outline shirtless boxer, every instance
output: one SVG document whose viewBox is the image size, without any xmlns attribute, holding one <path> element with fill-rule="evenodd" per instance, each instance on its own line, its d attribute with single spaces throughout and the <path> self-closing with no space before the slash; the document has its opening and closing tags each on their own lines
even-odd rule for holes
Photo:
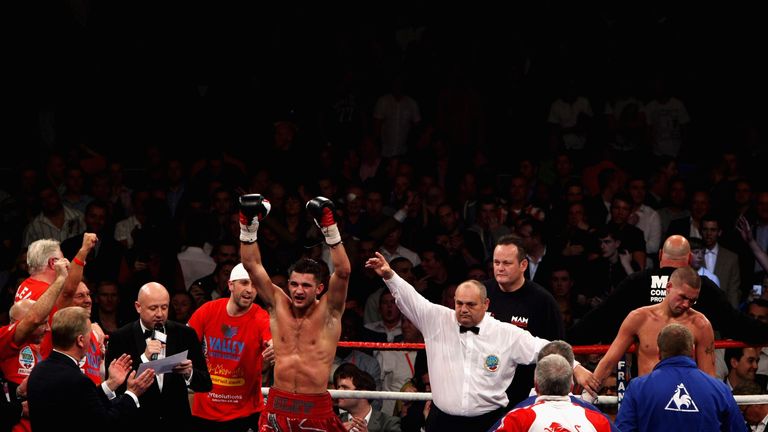
<svg viewBox="0 0 768 432">
<path fill-rule="evenodd" d="M 635 309 L 624 320 L 615 339 L 595 370 L 594 377 L 601 383 L 613 369 L 632 343 L 637 343 L 638 374 L 642 376 L 651 372 L 660 359 L 656 340 L 661 329 L 671 323 L 678 323 L 688 328 L 694 336 L 695 352 L 695 359 L 699 368 L 710 375 L 715 376 L 714 332 L 708 319 L 701 313 L 693 309 L 700 292 L 701 280 L 696 271 L 689 267 L 680 267 L 671 274 L 666 287 L 666 296 L 661 303 Z"/>
<path fill-rule="evenodd" d="M 274 383 L 268 395 L 267 406 L 259 421 L 259 430 L 263 432 L 299 430 L 328 431 L 347 431 L 333 411 L 332 400 L 327 390 L 330 372 L 341 330 L 341 320 L 346 298 L 351 267 L 343 245 L 333 212 L 333 202 L 319 196 L 309 201 L 306 206 L 320 228 L 329 247 L 334 273 L 330 276 L 328 291 L 322 298 L 318 299 L 324 288 L 321 265 L 312 259 L 301 259 L 289 270 L 288 295 L 279 287 L 273 284 L 262 263 L 259 247 L 256 242 L 259 221 L 269 214 L 270 206 L 269 201 L 257 193 L 240 196 L 241 258 L 251 280 L 258 286 L 258 294 L 269 312 L 275 357 Z M 363 423 L 356 425 L 359 430 L 367 430 Z"/>
</svg>

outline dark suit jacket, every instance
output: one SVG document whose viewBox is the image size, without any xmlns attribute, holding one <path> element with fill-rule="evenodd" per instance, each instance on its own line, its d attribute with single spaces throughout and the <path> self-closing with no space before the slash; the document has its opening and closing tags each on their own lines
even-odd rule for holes
<svg viewBox="0 0 768 432">
<path fill-rule="evenodd" d="M 524 273 L 525 280 L 531 280 L 536 283 L 545 288 L 550 286 L 553 265 L 558 259 L 554 250 L 548 248 L 547 254 L 543 256 L 539 263 L 537 270 L 533 278 L 530 277 L 530 262 Z"/>
<path fill-rule="evenodd" d="M 686 217 L 675 219 L 671 221 L 667 230 L 665 237 L 665 239 L 672 235 L 681 235 L 686 238 L 690 238 L 691 222 L 690 216 L 686 216 Z"/>
<path fill-rule="evenodd" d="M 385 414 L 377 410 L 373 410 L 368 426 L 368 430 L 371 432 L 400 432 L 401 430 L 399 418 Z"/>
<path fill-rule="evenodd" d="M 0 372 L 0 385 L 7 386 L 8 392 L 6 396 L 0 395 L 0 432 L 10 432 L 15 424 L 16 424 L 20 421 L 22 412 L 22 405 L 20 400 L 16 396 L 16 385 L 4 379 Z"/>
<path fill-rule="evenodd" d="M 182 374 L 166 373 L 163 378 L 163 388 L 161 392 L 156 379 L 152 386 L 140 397 L 140 417 L 143 426 L 159 424 L 174 430 L 186 430 L 191 416 L 191 410 L 189 405 L 187 385 Z M 167 321 L 165 326 L 167 336 L 166 357 L 188 350 L 188 357 L 193 363 L 193 372 L 189 388 L 196 392 L 206 392 L 212 390 L 212 384 L 200 343 L 193 329 L 172 321 Z M 146 342 L 141 329 L 140 321 L 136 320 L 115 331 L 109 338 L 106 356 L 106 364 L 109 365 L 111 361 L 124 353 L 131 355 L 134 370 L 142 363 L 141 357 L 146 347 Z"/>
<path fill-rule="evenodd" d="M 400 418 L 385 414 L 378 410 L 373 409 L 368 425 L 368 432 L 401 432 Z M 349 413 L 346 413 L 341 417 L 342 421 L 349 421 Z"/>
<path fill-rule="evenodd" d="M 741 280 L 738 256 L 733 252 L 719 245 L 719 249 L 715 266 L 714 272 L 720 281 L 720 287 L 726 294 L 728 300 L 734 308 L 739 308 L 741 301 L 742 294 L 741 289 Z"/>
<path fill-rule="evenodd" d="M 28 383 L 28 398 L 31 426 L 37 432 L 58 432 L 68 430 L 80 430 L 89 425 L 97 425 L 105 430 L 113 430 L 128 418 L 137 416 L 138 409 L 130 396 L 124 394 L 110 401 L 101 389 L 96 386 L 79 368 L 69 356 L 53 351 L 48 358 L 37 365 L 31 372 Z"/>
</svg>

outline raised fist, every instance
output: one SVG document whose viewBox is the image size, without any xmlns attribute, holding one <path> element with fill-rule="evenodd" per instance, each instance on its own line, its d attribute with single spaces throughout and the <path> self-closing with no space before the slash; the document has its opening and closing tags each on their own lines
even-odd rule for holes
<svg viewBox="0 0 768 432">
<path fill-rule="evenodd" d="M 241 230 L 240 237 L 241 242 L 250 243 L 256 242 L 259 221 L 266 217 L 272 207 L 269 201 L 260 194 L 247 194 L 239 197 L 239 210 L 240 208 L 239 221 Z"/>
<path fill-rule="evenodd" d="M 322 196 L 318 196 L 307 202 L 306 207 L 316 224 L 321 230 L 328 245 L 333 246 L 341 242 L 341 237 L 336 222 L 334 213 L 335 207 L 332 201 Z"/>
</svg>

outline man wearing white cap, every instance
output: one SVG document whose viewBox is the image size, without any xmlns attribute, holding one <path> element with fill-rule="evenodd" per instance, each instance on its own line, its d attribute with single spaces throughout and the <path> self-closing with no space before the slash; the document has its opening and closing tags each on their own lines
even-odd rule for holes
<svg viewBox="0 0 768 432">
<path fill-rule="evenodd" d="M 232 269 L 228 284 L 230 296 L 207 302 L 194 312 L 188 323 L 201 341 L 214 388 L 209 393 L 195 393 L 192 408 L 195 430 L 245 432 L 250 428 L 256 431 L 260 414 L 264 407 L 261 391 L 261 376 L 264 352 L 271 344 L 271 337 L 268 313 L 254 302 L 258 293 L 242 263 Z"/>
</svg>

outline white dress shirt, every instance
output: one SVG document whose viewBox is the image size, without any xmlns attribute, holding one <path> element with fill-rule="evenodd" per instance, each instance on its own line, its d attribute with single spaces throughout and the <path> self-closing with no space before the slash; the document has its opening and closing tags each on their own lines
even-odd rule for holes
<svg viewBox="0 0 768 432">
<path fill-rule="evenodd" d="M 460 333 L 454 310 L 430 302 L 420 295 L 411 285 L 395 274 L 391 279 L 385 281 L 402 313 L 414 323 L 424 336 L 428 362 L 433 401 L 440 410 L 451 415 L 472 417 L 484 414 L 507 405 L 508 399 L 505 391 L 513 379 L 517 364 L 531 364 L 535 362 L 539 351 L 549 341 L 533 336 L 528 332 L 509 323 L 503 323 L 487 314 L 477 326 L 480 330 L 478 335 L 471 332 Z"/>
<path fill-rule="evenodd" d="M 400 392 L 405 383 L 414 376 L 414 367 L 417 351 L 380 350 L 376 352 L 375 356 L 381 368 L 382 390 Z M 396 400 L 383 400 L 382 403 L 381 411 L 387 414 L 393 415 Z"/>
<path fill-rule="evenodd" d="M 379 320 L 371 323 L 365 324 L 364 327 L 374 332 L 379 333 L 385 334 L 387 338 L 387 342 L 394 342 L 395 337 L 402 335 L 402 328 L 400 320 L 394 328 L 387 328 L 383 321 Z"/>
<path fill-rule="evenodd" d="M 352 415 L 348 411 L 341 409 L 340 409 L 342 421 L 349 421 L 352 419 Z M 370 406 L 367 414 L 364 418 L 364 420 L 366 424 L 370 423 L 370 419 L 372 415 L 373 410 L 372 406 L 371 408 Z M 349 432 L 361 432 L 356 427 L 352 427 Z M 311 429 L 314 430 L 318 430 L 316 429 Z"/>
<path fill-rule="evenodd" d="M 767 430 L 768 422 L 768 416 L 767 416 L 763 418 L 761 422 L 756 425 L 751 427 L 752 432 L 764 432 Z"/>
<path fill-rule="evenodd" d="M 163 378 L 164 374 L 156 374 L 155 378 L 158 384 L 160 390 L 162 393 L 163 383 Z M 157 357 L 157 360 L 162 359 L 166 357 L 166 350 L 164 344 L 163 347 Z M 143 363 L 151 361 L 150 359 L 146 357 L 145 353 L 142 353 L 140 357 Z M 140 320 L 140 325 L 142 329 L 142 332 L 146 332 L 147 330 L 154 331 L 145 327 Z M 151 340 L 151 337 L 145 339 L 147 343 Z"/>
<path fill-rule="evenodd" d="M 709 270 L 705 267 L 700 267 L 697 271 L 697 273 L 701 276 L 705 276 L 707 277 L 711 280 L 720 288 L 720 281 L 719 279 L 713 272 Z"/>
<path fill-rule="evenodd" d="M 529 280 L 533 280 L 540 263 L 546 255 L 547 250 L 545 246 L 543 253 L 538 260 L 530 255 L 526 255 L 528 262 Z"/>
<path fill-rule="evenodd" d="M 759 357 L 758 366 L 756 373 L 760 375 L 768 375 L 768 347 L 762 347 Z M 762 390 L 768 390 L 768 385 L 767 387 Z"/>
<path fill-rule="evenodd" d="M 718 254 L 719 250 L 719 246 L 717 244 L 711 249 L 705 249 L 705 256 L 704 254 L 705 261 L 705 265 L 708 270 L 714 273 Z"/>
<path fill-rule="evenodd" d="M 638 217 L 638 221 L 635 226 L 643 231 L 644 237 L 646 244 L 646 253 L 655 255 L 658 254 L 661 244 L 661 220 L 657 211 L 648 206 L 643 204 L 635 212 Z"/>
</svg>

